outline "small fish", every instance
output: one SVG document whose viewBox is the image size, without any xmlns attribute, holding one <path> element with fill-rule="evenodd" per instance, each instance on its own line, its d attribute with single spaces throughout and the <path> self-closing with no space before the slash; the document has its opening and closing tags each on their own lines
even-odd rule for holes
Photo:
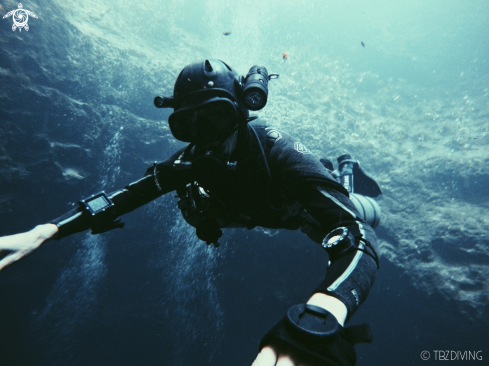
<svg viewBox="0 0 489 366">
<path fill-rule="evenodd" d="M 225 31 L 227 32 L 223 32 L 223 35 L 227 36 L 231 34 L 231 32 L 229 31 Z"/>
<path fill-rule="evenodd" d="M 365 44 L 362 40 L 361 43 L 361 44 L 365 49 Z"/>
</svg>

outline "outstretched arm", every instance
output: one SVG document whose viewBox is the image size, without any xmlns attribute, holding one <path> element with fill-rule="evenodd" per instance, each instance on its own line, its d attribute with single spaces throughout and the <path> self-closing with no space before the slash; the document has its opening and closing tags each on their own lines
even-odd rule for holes
<svg viewBox="0 0 489 366">
<path fill-rule="evenodd" d="M 0 260 L 0 270 L 22 258 L 36 249 L 45 241 L 49 239 L 60 239 L 66 236 L 92 228 L 92 234 L 104 232 L 120 226 L 114 220 L 118 217 L 135 209 L 166 193 L 175 190 L 177 186 L 189 178 L 185 172 L 176 171 L 172 166 L 176 153 L 165 162 L 148 168 L 144 177 L 120 190 L 108 194 L 113 203 L 110 214 L 104 218 L 107 222 L 95 222 L 91 216 L 80 207 L 75 208 L 62 216 L 43 225 L 39 225 L 30 231 L 0 238 L 0 251 L 8 250 L 12 252 Z"/>
<path fill-rule="evenodd" d="M 58 232 L 57 226 L 53 224 L 46 224 L 42 225 L 39 225 L 27 232 L 17 234 L 3 237 L 0 238 L 0 251 L 6 250 L 12 252 L 0 260 L 0 270 L 27 255 L 39 247 L 42 243 L 51 238 Z"/>
<path fill-rule="evenodd" d="M 299 200 L 310 216 L 308 237 L 321 244 L 327 233 L 341 227 L 346 227 L 351 234 L 356 247 L 342 251 L 337 250 L 332 247 L 327 249 L 330 261 L 326 276 L 307 303 L 326 310 L 339 323 L 341 337 L 337 337 L 339 343 L 318 342 L 290 331 L 289 321 L 284 318 L 269 332 L 262 342 L 262 349 L 252 366 L 265 366 L 324 365 L 346 366 L 355 364 L 355 354 L 352 343 L 369 341 L 369 335 L 366 329 L 361 338 L 352 338 L 350 330 L 343 331 L 344 325 L 365 299 L 373 283 L 378 263 L 376 251 L 376 238 L 372 228 L 363 221 L 352 202 L 343 194 L 335 190 L 320 186 L 314 187 L 304 184 L 299 192 Z M 333 236 L 330 243 L 335 243 L 338 237 Z M 312 316 L 317 321 L 320 317 Z"/>
</svg>

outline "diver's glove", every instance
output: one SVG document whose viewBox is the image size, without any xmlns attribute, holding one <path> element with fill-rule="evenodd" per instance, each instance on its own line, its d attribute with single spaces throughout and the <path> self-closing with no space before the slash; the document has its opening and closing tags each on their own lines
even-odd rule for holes
<svg viewBox="0 0 489 366">
<path fill-rule="evenodd" d="M 370 325 L 366 323 L 359 325 L 343 328 L 332 314 L 320 307 L 308 304 L 294 305 L 289 309 L 286 316 L 265 335 L 260 344 L 260 350 L 267 345 L 280 343 L 296 351 L 301 358 L 315 366 L 353 366 L 356 362 L 356 354 L 353 345 L 357 343 L 372 342 Z"/>
</svg>

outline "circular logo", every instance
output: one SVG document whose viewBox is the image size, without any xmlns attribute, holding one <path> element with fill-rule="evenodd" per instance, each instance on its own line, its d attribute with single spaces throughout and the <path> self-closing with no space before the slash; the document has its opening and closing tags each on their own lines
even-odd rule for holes
<svg viewBox="0 0 489 366">
<path fill-rule="evenodd" d="M 23 28 L 27 31 L 29 30 L 28 21 L 30 15 L 34 18 L 38 18 L 34 13 L 28 10 L 23 9 L 23 6 L 20 2 L 17 9 L 9 12 L 3 16 L 4 19 L 9 17 L 12 16 L 13 20 L 12 30 L 14 31 L 19 28 L 19 33 Z"/>
<path fill-rule="evenodd" d="M 17 9 L 13 14 L 13 21 L 15 25 L 19 28 L 22 28 L 27 24 L 28 20 L 28 15 L 25 9 Z"/>
<path fill-rule="evenodd" d="M 424 350 L 426 351 L 422 351 L 420 355 L 421 359 L 424 360 L 428 360 L 430 357 L 430 355 L 429 351 L 428 351 Z"/>
</svg>

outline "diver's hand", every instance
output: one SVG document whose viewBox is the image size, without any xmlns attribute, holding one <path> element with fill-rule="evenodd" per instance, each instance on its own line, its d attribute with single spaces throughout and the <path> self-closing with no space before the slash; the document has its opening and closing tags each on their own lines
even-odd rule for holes
<svg viewBox="0 0 489 366">
<path fill-rule="evenodd" d="M 17 234 L 8 236 L 0 237 L 0 251 L 4 250 L 13 251 L 2 259 L 0 261 L 0 270 L 27 255 L 40 246 L 45 241 L 55 235 L 58 230 L 57 226 L 53 224 L 42 224 L 44 225 L 39 225 L 27 232 Z"/>
<path fill-rule="evenodd" d="M 312 366 L 308 363 L 303 361 L 300 356 L 296 352 L 287 349 L 282 345 L 268 345 L 263 347 L 253 363 L 252 366 Z M 343 326 L 347 315 L 347 310 L 345 305 L 339 300 L 329 295 L 321 293 L 315 293 L 309 300 L 307 303 L 313 305 L 321 307 L 327 310 L 334 315 L 341 325 Z"/>
<path fill-rule="evenodd" d="M 305 364 L 295 363 L 291 357 L 291 356 L 286 353 L 280 352 L 271 346 L 265 346 L 260 352 L 255 360 L 251 366 L 306 366 Z"/>
</svg>

